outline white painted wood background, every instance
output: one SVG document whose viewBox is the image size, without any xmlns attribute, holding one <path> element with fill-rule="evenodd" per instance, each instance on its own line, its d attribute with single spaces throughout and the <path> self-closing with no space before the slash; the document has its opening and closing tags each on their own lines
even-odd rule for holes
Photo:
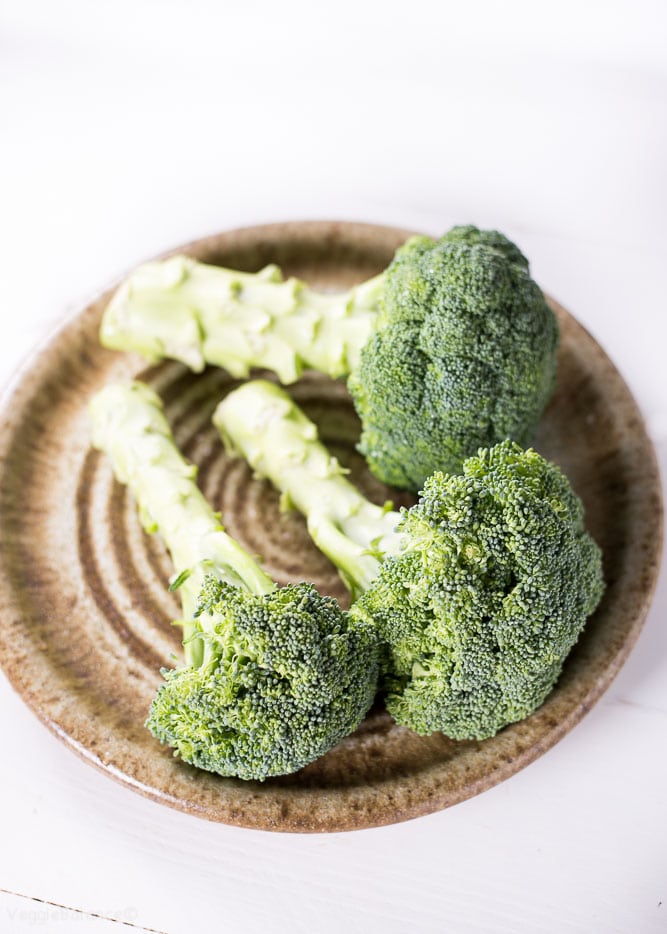
<svg viewBox="0 0 667 934">
<path fill-rule="evenodd" d="M 91 292 L 149 254 L 214 230 L 262 221 L 332 217 L 392 223 L 438 233 L 457 221 L 498 227 L 517 240 L 530 257 L 536 278 L 589 328 L 615 360 L 637 396 L 667 472 L 666 260 L 667 248 L 667 9 L 661 0 L 562 1 L 558 4 L 342 0 L 338 4 L 130 0 L 112 2 L 5 0 L 0 17 L 0 378 L 4 383 L 35 342 Z M 640 934 L 667 931 L 667 587 L 664 575 L 638 647 L 602 701 L 568 737 L 535 764 L 495 789 L 448 811 L 396 826 L 343 835 L 281 836 L 211 825 L 146 801 L 82 763 L 44 729 L 0 677 L 0 934 L 29 931 L 290 932 L 568 932 Z"/>
</svg>

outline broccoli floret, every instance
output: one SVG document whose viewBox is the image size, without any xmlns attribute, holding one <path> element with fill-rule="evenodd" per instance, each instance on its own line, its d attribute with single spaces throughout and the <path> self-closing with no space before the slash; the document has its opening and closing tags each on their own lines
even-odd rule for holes
<svg viewBox="0 0 667 934">
<path fill-rule="evenodd" d="M 386 668 L 387 707 L 397 721 L 424 735 L 438 730 L 455 739 L 481 739 L 495 734 L 502 726 L 530 715 L 543 701 L 557 681 L 564 661 L 602 596 L 601 552 L 583 526 L 583 507 L 560 470 L 535 452 L 507 440 L 466 460 L 462 476 L 433 475 L 426 483 L 419 504 L 404 512 L 399 528 L 403 538 L 403 553 L 385 561 L 379 575 L 357 605 L 357 612 L 375 624 L 390 656 Z"/>
<path fill-rule="evenodd" d="M 350 614 L 375 626 L 382 645 L 382 662 L 387 708 L 398 722 L 422 734 L 440 731 L 455 739 L 482 739 L 535 711 L 558 679 L 564 660 L 603 595 L 601 552 L 583 526 L 583 506 L 560 469 L 537 453 L 506 440 L 465 460 L 462 475 L 435 474 L 427 480 L 419 504 L 398 514 L 368 503 L 341 474 L 340 467 L 317 440 L 316 430 L 285 392 L 273 384 L 255 381 L 232 392 L 219 406 L 213 418 L 227 443 L 242 453 L 256 471 L 269 477 L 288 499 L 307 516 L 310 535 L 360 595 Z"/>
<path fill-rule="evenodd" d="M 528 263 L 515 246 L 496 232 L 483 232 L 473 228 L 457 228 L 437 242 L 424 238 L 413 239 L 400 249 L 387 272 L 378 324 L 361 351 L 359 367 L 351 374 L 348 385 L 363 427 L 359 448 L 372 471 L 392 486 L 419 489 L 434 471 L 458 472 L 465 457 L 482 447 L 510 437 L 525 446 L 530 440 L 555 384 L 558 331 L 556 321 L 540 290 L 528 273 Z"/>
<path fill-rule="evenodd" d="M 258 780 L 295 771 L 323 754 L 357 727 L 373 701 L 378 677 L 377 640 L 374 628 L 364 620 L 352 619 L 332 598 L 320 595 L 311 584 L 304 583 L 278 588 L 241 547 L 229 536 L 195 484 L 196 468 L 186 462 L 178 451 L 157 396 L 147 386 L 137 383 L 105 387 L 90 403 L 94 445 L 110 455 L 117 478 L 133 492 L 146 530 L 162 534 L 177 570 L 172 586 L 179 590 L 183 605 L 186 666 L 163 672 L 165 680 L 153 702 L 146 725 L 156 738 L 172 747 L 185 762 L 222 775 Z"/>
<path fill-rule="evenodd" d="M 377 676 L 374 659 L 375 641 L 371 625 L 353 625 L 334 599 L 322 596 L 309 584 L 289 585 L 259 596 L 209 577 L 200 595 L 196 619 L 205 647 L 203 664 L 165 672 L 166 681 L 153 701 L 147 726 L 158 739 L 177 750 L 182 759 L 202 769 L 246 779 L 262 779 L 267 776 L 291 773 L 321 755 L 357 727 L 373 700 Z"/>
<path fill-rule="evenodd" d="M 297 380 L 305 366 L 336 377 L 349 377 L 348 385 L 363 426 L 360 448 L 375 476 L 392 485 L 417 491 L 434 470 L 459 471 L 463 458 L 508 436 L 526 445 L 554 386 L 558 325 L 538 286 L 530 278 L 527 261 L 517 247 L 498 232 L 457 226 L 438 240 L 415 236 L 399 249 L 385 273 L 338 295 L 319 293 L 293 277 L 284 281 L 275 265 L 253 275 L 205 265 L 180 256 L 140 267 L 119 289 L 106 309 L 100 335 L 102 343 L 109 348 L 137 351 L 153 359 L 172 356 L 199 372 L 208 363 L 225 367 L 236 377 L 246 377 L 253 366 L 272 369 L 284 384 Z"/>
</svg>

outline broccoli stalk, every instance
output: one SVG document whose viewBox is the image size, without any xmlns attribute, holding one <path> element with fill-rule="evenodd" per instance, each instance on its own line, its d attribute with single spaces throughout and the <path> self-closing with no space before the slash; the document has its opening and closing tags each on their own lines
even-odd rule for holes
<svg viewBox="0 0 667 934">
<path fill-rule="evenodd" d="M 159 533 L 169 550 L 176 572 L 172 579 L 172 586 L 177 587 L 183 606 L 184 648 L 188 664 L 202 665 L 205 642 L 198 635 L 195 614 L 205 577 L 211 574 L 231 585 L 258 594 L 270 593 L 276 586 L 250 556 L 224 531 L 218 514 L 214 513 L 196 484 L 197 468 L 184 460 L 176 447 L 158 397 L 146 385 L 136 382 L 130 386 L 112 385 L 94 397 L 90 404 L 93 446 L 105 451 L 112 461 L 117 479 L 130 489 L 139 507 L 141 522 L 147 533 Z"/>
<path fill-rule="evenodd" d="M 236 378 L 246 377 L 253 366 L 273 370 L 284 384 L 297 381 L 304 367 L 315 369 L 334 378 L 345 376 L 358 365 L 360 353 L 374 326 L 382 284 L 381 275 L 338 295 L 317 292 L 296 278 L 283 279 L 280 269 L 273 264 L 256 273 L 245 273 L 200 263 L 179 254 L 163 261 L 148 263 L 138 268 L 117 290 L 105 312 L 100 333 L 101 344 L 111 349 L 136 351 L 154 360 L 166 357 L 179 360 L 198 373 L 208 364 L 224 367 Z"/>
<path fill-rule="evenodd" d="M 553 688 L 565 659 L 604 592 L 600 551 L 583 526 L 583 506 L 558 468 L 533 451 L 506 440 L 465 460 L 462 476 L 436 473 L 426 481 L 419 503 L 398 515 L 385 513 L 383 521 L 399 521 L 397 533 L 389 538 L 391 552 L 382 556 L 376 523 L 359 521 L 352 544 L 362 555 L 364 544 L 380 558 L 377 577 L 368 584 L 367 569 L 355 575 L 349 561 L 352 551 L 341 551 L 337 540 L 314 540 L 335 564 L 342 563 L 344 576 L 367 588 L 350 613 L 376 626 L 383 648 L 382 662 L 387 708 L 398 722 L 424 735 L 437 730 L 455 739 L 482 739 L 535 711 Z M 248 383 L 226 397 L 213 417 L 224 438 L 247 456 L 255 469 L 269 476 L 296 506 L 329 512 L 329 503 L 338 501 L 348 483 L 317 440 L 315 430 L 283 391 L 270 383 Z M 308 464 L 326 464 L 327 472 L 308 477 Z M 357 504 L 359 493 L 346 491 L 349 501 Z M 311 497 L 303 488 L 312 483 L 317 494 Z"/>
<path fill-rule="evenodd" d="M 284 384 L 295 381 L 305 366 L 335 377 L 345 376 L 363 427 L 359 447 L 374 474 L 388 484 L 417 491 L 434 470 L 459 471 L 464 457 L 508 436 L 525 445 L 530 439 L 555 383 L 558 330 L 555 317 L 529 273 L 528 263 L 517 247 L 498 232 L 456 226 L 439 240 L 415 236 L 399 249 L 385 273 L 338 295 L 320 293 L 294 278 L 283 281 L 279 268 L 270 266 L 255 275 L 204 265 L 182 256 L 143 265 L 118 289 L 105 312 L 99 337 L 107 348 L 137 351 L 153 359 L 176 358 L 198 372 L 208 363 L 225 367 L 235 377 L 245 377 L 253 366 L 272 369 Z"/>
<path fill-rule="evenodd" d="M 269 478 L 282 493 L 282 503 L 285 508 L 295 507 L 306 517 L 309 534 L 320 549 L 334 563 L 354 599 L 364 592 L 379 572 L 379 560 L 382 555 L 397 553 L 401 538 L 395 530 L 401 515 L 391 510 L 391 502 L 382 507 L 369 502 L 345 477 L 345 470 L 317 439 L 317 428 L 280 387 L 268 381 L 256 380 L 247 383 L 227 396 L 216 409 L 213 420 L 228 450 L 243 456 L 257 474 Z"/>
<path fill-rule="evenodd" d="M 187 762 L 222 775 L 258 780 L 295 771 L 319 756 L 357 727 L 373 700 L 377 679 L 377 644 L 371 625 L 351 619 L 332 598 L 322 596 L 308 583 L 278 588 L 241 546 L 223 531 L 220 521 L 195 484 L 196 468 L 184 460 L 176 447 L 158 397 L 144 384 L 106 386 L 90 403 L 93 444 L 110 455 L 117 478 L 133 492 L 145 530 L 161 534 L 177 569 L 173 585 L 179 589 L 183 603 L 186 667 L 164 672 L 165 680 L 151 706 L 147 728 Z"/>
</svg>

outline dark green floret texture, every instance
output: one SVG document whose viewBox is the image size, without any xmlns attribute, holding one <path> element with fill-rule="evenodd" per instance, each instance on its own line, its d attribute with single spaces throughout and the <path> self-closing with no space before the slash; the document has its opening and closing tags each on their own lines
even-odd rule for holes
<svg viewBox="0 0 667 934">
<path fill-rule="evenodd" d="M 594 611 L 604 590 L 600 550 L 584 529 L 582 504 L 559 469 L 536 453 L 507 441 L 466 460 L 462 476 L 436 474 L 427 481 L 419 504 L 403 514 L 401 527 L 407 547 L 403 555 L 385 560 L 379 577 L 352 612 L 376 624 L 383 645 L 387 707 L 397 721 L 423 735 L 437 730 L 455 739 L 483 739 L 532 713 L 550 692 L 589 615 Z"/>
<path fill-rule="evenodd" d="M 516 246 L 500 233 L 457 226 L 439 240 L 415 236 L 400 249 L 386 272 L 377 327 L 361 351 L 360 364 L 347 382 L 363 427 L 359 447 L 374 474 L 391 486 L 418 491 L 434 471 L 459 472 L 465 458 L 506 438 L 528 445 L 555 384 L 558 329 L 556 319 L 537 284 L 531 279 L 527 260 Z"/>
<path fill-rule="evenodd" d="M 295 771 L 322 755 L 356 728 L 373 701 L 377 680 L 377 639 L 372 627 L 362 620 L 352 620 L 332 598 L 323 597 L 309 584 L 290 585 L 263 595 L 255 595 L 208 577 L 201 595 L 197 613 L 199 636 L 206 643 L 202 667 L 164 671 L 165 681 L 152 704 L 147 726 L 158 739 L 172 747 L 184 761 L 218 774 L 258 780 Z"/>
</svg>

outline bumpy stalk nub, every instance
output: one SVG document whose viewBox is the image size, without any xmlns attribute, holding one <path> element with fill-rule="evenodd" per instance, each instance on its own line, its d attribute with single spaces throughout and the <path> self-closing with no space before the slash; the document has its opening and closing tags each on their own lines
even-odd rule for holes
<svg viewBox="0 0 667 934">
<path fill-rule="evenodd" d="M 257 474 L 268 478 L 282 492 L 286 505 L 292 505 L 306 516 L 309 532 L 315 543 L 337 567 L 354 598 L 364 591 L 379 572 L 380 562 L 385 554 L 396 554 L 400 549 L 401 538 L 395 529 L 400 516 L 389 509 L 372 504 L 345 478 L 343 468 L 318 440 L 317 429 L 286 392 L 274 383 L 257 379 L 245 384 L 228 395 L 216 409 L 213 420 L 228 448 L 244 457 Z"/>
<path fill-rule="evenodd" d="M 206 574 L 212 574 L 233 585 L 261 594 L 273 590 L 275 585 L 243 548 L 224 532 L 219 517 L 210 506 L 196 484 L 197 467 L 185 460 L 177 448 L 158 397 L 147 385 L 135 383 L 107 386 L 92 399 L 90 406 L 93 446 L 108 453 L 117 479 L 128 487 L 136 500 L 142 523 L 147 532 L 160 534 L 170 553 L 176 570 L 175 579 L 183 578 L 179 588 L 183 606 L 185 651 L 190 664 L 200 664 L 202 655 L 200 641 L 189 639 L 198 597 Z"/>
</svg>

